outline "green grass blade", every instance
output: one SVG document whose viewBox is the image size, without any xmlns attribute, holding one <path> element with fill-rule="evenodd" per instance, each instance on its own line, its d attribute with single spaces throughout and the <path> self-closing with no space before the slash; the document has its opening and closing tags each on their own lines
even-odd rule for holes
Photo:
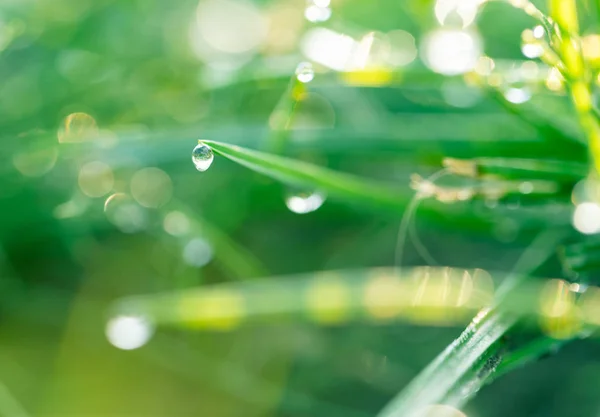
<svg viewBox="0 0 600 417">
<path fill-rule="evenodd" d="M 300 161 L 247 149 L 219 142 L 206 140 L 202 141 L 212 148 L 214 152 L 250 169 L 283 182 L 287 184 L 326 192 L 328 195 L 364 203 L 368 203 L 400 210 L 404 209 L 409 200 L 408 194 L 399 189 L 361 178 L 348 174 L 341 173 Z"/>
<path fill-rule="evenodd" d="M 410 417 L 419 415 L 426 407 L 435 404 L 449 404 L 459 407 L 475 392 L 486 383 L 488 373 L 481 373 L 482 365 L 495 358 L 502 349 L 502 336 L 506 334 L 517 321 L 517 317 L 501 312 L 502 303 L 519 284 L 524 279 L 524 275 L 513 274 L 506 279 L 497 294 L 496 303 L 498 307 L 482 318 L 478 316 L 458 338 L 449 346 L 390 403 L 382 411 L 377 417 Z M 564 234 L 554 231 L 542 233 L 522 256 L 514 270 L 524 272 L 533 271 L 543 263 L 554 250 Z"/>
</svg>

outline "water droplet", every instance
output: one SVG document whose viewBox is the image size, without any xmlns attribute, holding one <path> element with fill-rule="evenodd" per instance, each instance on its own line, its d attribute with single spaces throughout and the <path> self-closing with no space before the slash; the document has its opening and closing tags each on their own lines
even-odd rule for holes
<svg viewBox="0 0 600 417">
<path fill-rule="evenodd" d="M 192 160 L 197 170 L 202 172 L 207 170 L 211 165 L 214 159 L 214 155 L 212 149 L 208 146 L 200 142 L 193 150 L 192 155 Z"/>
<path fill-rule="evenodd" d="M 296 192 L 298 193 L 289 194 L 286 198 L 285 203 L 289 210 L 295 213 L 300 214 L 304 214 L 309 213 L 315 211 L 321 207 L 324 202 L 326 197 L 323 193 L 319 192 L 314 192 L 310 193 L 304 192 Z"/>
<path fill-rule="evenodd" d="M 107 164 L 99 161 L 93 161 L 86 164 L 79 170 L 78 183 L 81 190 L 84 194 L 90 197 L 100 197 L 108 193 L 113 188 L 114 182 L 114 178 L 112 170 Z"/>
<path fill-rule="evenodd" d="M 172 193 L 172 183 L 169 175 L 165 172 L 157 168 L 152 167 L 139 170 L 132 177 L 130 186 L 132 195 L 139 204 L 148 208 L 157 208 L 165 204 L 170 200 Z"/>
<path fill-rule="evenodd" d="M 584 234 L 595 234 L 600 232 L 600 205 L 593 202 L 584 202 L 576 206 L 573 216 L 573 226 L 580 232 Z"/>
<path fill-rule="evenodd" d="M 147 218 L 146 211 L 129 196 L 123 193 L 115 193 L 107 198 L 104 205 L 104 210 L 108 220 L 124 233 L 135 233 L 145 229 L 147 222 Z"/>
<path fill-rule="evenodd" d="M 525 57 L 533 59 L 533 58 L 537 58 L 543 55 L 544 51 L 544 49 L 542 45 L 534 43 L 524 43 L 521 48 L 522 53 Z"/>
<path fill-rule="evenodd" d="M 32 147 L 28 147 L 15 153 L 13 156 L 12 161 L 14 166 L 22 175 L 30 177 L 39 177 L 49 172 L 55 166 L 59 153 L 57 148 L 51 146 L 46 148 L 33 149 Z"/>
<path fill-rule="evenodd" d="M 546 32 L 543 26 L 542 25 L 538 25 L 534 27 L 532 31 L 533 35 L 536 39 L 542 39 L 545 37 L 546 33 Z"/>
<path fill-rule="evenodd" d="M 149 340 L 154 332 L 154 328 L 151 322 L 147 318 L 140 316 L 124 315 L 110 319 L 107 324 L 105 332 L 108 340 L 112 345 L 120 349 L 127 350 L 131 350 L 139 348 L 146 344 Z"/>
<path fill-rule="evenodd" d="M 530 194 L 534 191 L 534 187 L 533 183 L 529 182 L 530 181 L 526 181 L 519 184 L 519 191 L 523 194 Z"/>
<path fill-rule="evenodd" d="M 210 244 L 204 239 L 200 238 L 194 238 L 187 243 L 184 248 L 183 253 L 183 258 L 186 263 L 192 266 L 201 267 L 209 263 L 213 257 L 214 253 L 212 248 Z"/>
<path fill-rule="evenodd" d="M 558 69 L 553 67 L 548 71 L 545 83 L 548 89 L 552 91 L 559 91 L 563 90 L 564 86 L 564 78 Z"/>
<path fill-rule="evenodd" d="M 571 283 L 569 286 L 569 290 L 572 292 L 578 293 L 582 294 L 586 292 L 589 287 L 586 283 Z"/>
<path fill-rule="evenodd" d="M 98 127 L 95 120 L 91 115 L 80 112 L 70 114 L 65 118 L 61 127 L 59 128 L 57 136 L 60 143 L 80 142 L 95 138 L 98 134 Z"/>
<path fill-rule="evenodd" d="M 543 40 L 545 33 L 545 29 L 541 26 L 537 26 L 533 29 L 526 29 L 521 33 L 522 44 L 521 48 L 522 52 L 526 57 L 531 58 L 537 58 L 543 55 L 545 51 L 546 46 Z"/>
<path fill-rule="evenodd" d="M 504 91 L 504 96 L 506 100 L 514 104 L 521 104 L 526 102 L 531 99 L 531 91 L 527 88 L 524 87 L 520 88 L 512 87 Z"/>
<path fill-rule="evenodd" d="M 312 64 L 308 62 L 301 62 L 297 67 L 295 73 L 298 80 L 303 83 L 308 83 L 314 79 L 314 70 Z"/>
<path fill-rule="evenodd" d="M 433 71 L 445 75 L 456 75 L 465 73 L 475 68 L 482 53 L 482 43 L 480 37 L 476 32 L 467 30 L 447 29 L 438 29 L 428 33 L 424 40 L 422 51 L 425 64 Z"/>
<path fill-rule="evenodd" d="M 332 12 L 329 6 L 320 6 L 319 4 L 325 1 L 316 1 L 312 2 L 306 7 L 304 15 L 307 20 L 313 23 L 319 23 L 327 21 L 331 16 Z"/>
<path fill-rule="evenodd" d="M 166 232 L 173 236 L 181 236 L 186 234 L 190 229 L 190 222 L 188 218 L 184 213 L 177 211 L 173 211 L 168 213 L 165 217 L 163 222 L 163 226 Z"/>
<path fill-rule="evenodd" d="M 600 201 L 600 184 L 598 181 L 590 178 L 579 181 L 575 186 L 572 191 L 571 199 L 573 204 L 577 205 L 586 202 L 595 202 Z"/>
<path fill-rule="evenodd" d="M 85 212 L 89 205 L 89 199 L 85 196 L 79 194 L 75 194 L 70 200 L 55 207 L 53 211 L 54 217 L 58 219 L 65 219 L 74 217 L 82 215 Z"/>
</svg>

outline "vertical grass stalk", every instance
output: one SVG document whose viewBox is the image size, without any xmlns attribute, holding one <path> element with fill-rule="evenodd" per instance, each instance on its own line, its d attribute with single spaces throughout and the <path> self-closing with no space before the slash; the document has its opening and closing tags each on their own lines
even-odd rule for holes
<svg viewBox="0 0 600 417">
<path fill-rule="evenodd" d="M 551 17 L 555 20 L 560 32 L 560 39 L 558 39 L 558 51 L 565 66 L 565 70 L 568 75 L 567 81 L 570 86 L 570 94 L 582 128 L 587 137 L 590 153 L 596 172 L 600 175 L 600 127 L 592 109 L 592 99 L 590 85 L 590 75 L 586 68 L 585 62 L 583 58 L 581 43 L 579 39 L 579 25 L 576 0 L 549 0 L 549 6 Z"/>
</svg>

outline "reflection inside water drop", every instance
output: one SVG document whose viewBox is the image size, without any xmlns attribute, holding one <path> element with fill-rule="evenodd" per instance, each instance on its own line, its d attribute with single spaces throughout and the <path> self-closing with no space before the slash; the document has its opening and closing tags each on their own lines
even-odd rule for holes
<svg viewBox="0 0 600 417">
<path fill-rule="evenodd" d="M 192 155 L 192 160 L 197 170 L 202 172 L 207 170 L 211 165 L 214 159 L 214 155 L 212 149 L 208 146 L 200 142 L 193 150 Z"/>
<path fill-rule="evenodd" d="M 154 332 L 153 326 L 148 319 L 140 316 L 124 316 L 126 315 L 113 318 L 109 320 L 106 326 L 106 336 L 109 342 L 114 346 L 120 349 L 127 350 L 131 350 L 139 348 L 146 344 L 149 340 Z"/>
<path fill-rule="evenodd" d="M 285 201 L 286 205 L 290 211 L 299 214 L 304 214 L 309 213 L 315 211 L 321 207 L 324 202 L 326 197 L 323 193 L 319 192 L 305 193 L 307 192 L 297 192 L 288 195 Z"/>
</svg>

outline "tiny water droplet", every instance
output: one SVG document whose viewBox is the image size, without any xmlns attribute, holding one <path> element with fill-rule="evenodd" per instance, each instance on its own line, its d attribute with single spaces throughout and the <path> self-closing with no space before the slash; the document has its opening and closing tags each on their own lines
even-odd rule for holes
<svg viewBox="0 0 600 417">
<path fill-rule="evenodd" d="M 534 191 L 534 187 L 533 183 L 529 182 L 530 181 L 526 181 L 521 183 L 520 183 L 518 187 L 519 191 L 523 194 L 530 194 Z"/>
<path fill-rule="evenodd" d="M 577 205 L 573 215 L 573 225 L 575 229 L 584 234 L 595 234 L 600 233 L 600 205 L 594 202 L 584 202 Z"/>
<path fill-rule="evenodd" d="M 521 104 L 526 102 L 531 99 L 531 91 L 527 88 L 524 87 L 520 88 L 511 87 L 504 91 L 504 96 L 506 100 L 514 104 Z"/>
<path fill-rule="evenodd" d="M 543 39 L 546 33 L 546 32 L 545 28 L 541 25 L 538 25 L 534 27 L 532 31 L 533 32 L 533 36 L 537 39 Z"/>
<path fill-rule="evenodd" d="M 321 207 L 324 202 L 326 197 L 323 193 L 319 192 L 306 193 L 306 192 L 289 193 L 285 200 L 286 205 L 290 211 L 299 214 L 304 214 L 309 213 L 315 211 Z"/>
<path fill-rule="evenodd" d="M 105 200 L 104 207 L 104 211 L 108 220 L 120 230 L 124 233 L 136 233 L 142 231 L 147 226 L 147 212 L 128 195 L 124 193 L 114 193 Z"/>
<path fill-rule="evenodd" d="M 537 43 L 523 43 L 521 49 L 522 52 L 524 56 L 531 59 L 541 57 L 544 53 L 544 47 L 541 45 Z"/>
<path fill-rule="evenodd" d="M 600 201 L 600 183 L 597 181 L 589 178 L 580 181 L 575 185 L 572 191 L 571 201 L 576 205 L 586 202 L 596 202 Z"/>
<path fill-rule="evenodd" d="M 304 15 L 307 20 L 313 23 L 319 23 L 327 21 L 331 16 L 332 12 L 330 6 L 322 6 L 318 4 L 325 4 L 326 2 L 322 1 L 314 2 L 309 2 L 306 8 Z"/>
<path fill-rule="evenodd" d="M 154 332 L 154 327 L 148 318 L 142 316 L 128 315 L 123 315 L 112 318 L 108 322 L 105 331 L 108 341 L 114 346 L 120 349 L 127 350 L 131 350 L 139 348 L 146 344 L 150 339 Z"/>
<path fill-rule="evenodd" d="M 173 236 L 182 236 L 189 232 L 191 226 L 190 221 L 187 216 L 183 213 L 178 211 L 171 211 L 165 215 L 163 222 L 163 227 L 165 231 L 169 234 Z"/>
<path fill-rule="evenodd" d="M 301 62 L 297 67 L 295 73 L 298 80 L 303 83 L 308 83 L 314 79 L 314 70 L 312 64 L 308 62 Z"/>
<path fill-rule="evenodd" d="M 185 246 L 183 250 L 183 258 L 186 263 L 192 266 L 201 267 L 207 264 L 212 260 L 214 253 L 213 249 L 209 242 L 202 238 L 194 238 L 189 241 Z"/>
<path fill-rule="evenodd" d="M 214 159 L 214 155 L 212 149 L 208 146 L 200 142 L 193 150 L 192 155 L 192 160 L 197 170 L 202 172 L 207 170 L 211 165 Z"/>
</svg>

